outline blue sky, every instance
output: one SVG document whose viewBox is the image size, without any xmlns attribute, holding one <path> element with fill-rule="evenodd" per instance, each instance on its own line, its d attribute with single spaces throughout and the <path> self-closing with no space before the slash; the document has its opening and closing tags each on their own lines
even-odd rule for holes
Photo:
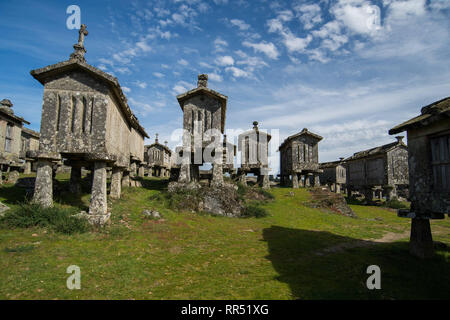
<svg viewBox="0 0 450 320">
<path fill-rule="evenodd" d="M 31 128 L 39 131 L 43 87 L 29 75 L 29 71 L 68 59 L 79 34 L 66 28 L 67 7 L 74 4 L 80 6 L 82 23 L 86 24 L 89 32 L 85 42 L 87 62 L 117 77 L 127 96 L 131 107 L 153 140 L 156 132 L 174 148 L 176 142 L 170 140 L 172 131 L 182 126 L 182 113 L 174 96 L 195 86 L 198 73 L 209 73 L 209 87 L 229 96 L 226 128 L 248 130 L 253 120 L 259 120 L 261 128 L 269 130 L 278 129 L 280 140 L 306 127 L 325 138 L 320 144 L 320 161 L 332 161 L 361 150 L 395 140 L 386 133 L 389 128 L 418 114 L 422 106 L 450 95 L 450 0 L 334 0 L 312 1 L 220 0 L 112 1 L 2 1 L 0 5 L 0 23 L 2 34 L 0 45 L 0 98 L 9 98 L 14 104 L 14 111 L 31 122 Z M 272 168 L 278 170 L 278 154 L 274 154 Z"/>
</svg>

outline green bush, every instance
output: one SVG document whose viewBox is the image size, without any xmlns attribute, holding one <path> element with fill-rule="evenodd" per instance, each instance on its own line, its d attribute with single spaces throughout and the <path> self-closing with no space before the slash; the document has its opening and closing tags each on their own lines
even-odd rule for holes
<svg viewBox="0 0 450 320">
<path fill-rule="evenodd" d="M 259 189 L 259 193 L 265 197 L 266 199 L 273 200 L 275 198 L 273 194 L 264 189 Z"/>
<path fill-rule="evenodd" d="M 268 212 L 264 208 L 254 205 L 249 205 L 244 208 L 243 215 L 245 217 L 253 217 L 260 218 L 268 216 Z"/>
<path fill-rule="evenodd" d="M 54 207 L 48 208 L 44 208 L 38 204 L 26 203 L 22 203 L 17 209 L 7 212 L 4 217 L 0 218 L 0 224 L 9 227 L 27 228 L 34 227 L 44 227 L 49 228 L 57 232 L 66 234 L 81 233 L 88 231 L 90 227 L 88 222 L 85 218 L 73 216 L 77 213 L 72 209 L 66 209 Z"/>
<path fill-rule="evenodd" d="M 394 198 L 389 201 L 388 201 L 383 205 L 386 207 L 394 209 L 407 209 L 409 208 L 407 204 L 398 200 L 399 199 Z"/>
</svg>

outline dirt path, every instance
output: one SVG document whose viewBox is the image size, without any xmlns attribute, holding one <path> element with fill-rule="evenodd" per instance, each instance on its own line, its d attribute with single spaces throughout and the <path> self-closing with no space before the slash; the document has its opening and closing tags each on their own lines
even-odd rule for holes
<svg viewBox="0 0 450 320">
<path fill-rule="evenodd" d="M 314 254 L 321 256 L 328 254 L 337 253 L 342 252 L 348 249 L 363 247 L 374 245 L 381 243 L 389 243 L 404 239 L 409 237 L 409 231 L 402 233 L 397 233 L 389 232 L 385 234 L 382 238 L 376 239 L 369 239 L 359 240 L 348 242 L 338 244 L 318 251 Z"/>
</svg>

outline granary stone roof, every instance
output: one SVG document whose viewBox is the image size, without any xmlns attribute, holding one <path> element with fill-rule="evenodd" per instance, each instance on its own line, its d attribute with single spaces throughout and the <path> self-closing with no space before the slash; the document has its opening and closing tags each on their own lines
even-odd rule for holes
<svg viewBox="0 0 450 320">
<path fill-rule="evenodd" d="M 334 168 L 339 165 L 342 165 L 344 162 L 344 160 L 336 160 L 338 161 L 326 162 L 320 163 L 319 166 L 321 169 L 326 168 Z"/>
<path fill-rule="evenodd" d="M 421 114 L 407 121 L 400 124 L 389 130 L 389 134 L 395 134 L 407 130 L 411 128 L 419 128 L 428 125 L 432 123 L 446 118 L 450 118 L 450 97 L 448 97 L 443 99 L 426 106 L 421 109 Z"/>
<path fill-rule="evenodd" d="M 23 126 L 22 131 L 28 134 L 37 138 L 40 138 L 40 133 L 25 127 L 24 128 Z"/>
<path fill-rule="evenodd" d="M 169 154 L 170 156 L 172 152 L 170 149 L 170 148 L 165 145 L 158 143 L 160 142 L 156 142 L 150 145 L 145 145 L 144 147 L 146 151 L 150 148 L 154 146 L 159 146 L 166 150 Z"/>
<path fill-rule="evenodd" d="M 14 112 L 12 108 L 13 104 L 12 103 L 9 99 L 4 99 L 0 101 L 0 113 L 7 118 L 8 118 L 16 122 L 17 122 L 29 124 L 31 123 L 29 122 L 23 118 L 15 115 Z"/>
<path fill-rule="evenodd" d="M 293 139 L 300 136 L 305 135 L 311 136 L 319 141 L 320 141 L 324 138 L 322 136 L 315 134 L 311 132 L 306 128 L 305 127 L 302 131 L 296 134 L 290 136 L 286 138 L 282 144 L 280 145 L 279 150 L 285 147 L 286 144 Z"/>
<path fill-rule="evenodd" d="M 250 135 L 251 134 L 255 131 L 259 133 L 259 134 L 266 135 L 267 137 L 267 142 L 269 142 L 271 140 L 272 136 L 268 133 L 263 131 L 259 131 L 258 124 L 258 122 L 256 121 L 253 122 L 254 127 L 250 130 L 248 130 L 240 134 L 239 137 L 244 136 Z"/>
<path fill-rule="evenodd" d="M 132 127 L 142 134 L 145 137 L 149 138 L 149 137 L 144 128 L 140 124 L 137 118 L 131 110 L 128 104 L 127 99 L 122 90 L 117 78 L 94 67 L 85 62 L 74 59 L 71 59 L 31 71 L 30 74 L 42 84 L 44 85 L 47 78 L 57 74 L 74 70 L 79 69 L 87 72 L 98 79 L 107 83 L 117 97 L 121 108 L 124 113 L 126 118 Z"/>
<path fill-rule="evenodd" d="M 391 143 L 380 146 L 366 150 L 355 153 L 354 154 L 353 156 L 349 157 L 343 161 L 350 161 L 378 155 L 384 154 L 399 146 L 402 147 L 407 148 L 407 146 L 403 143 L 402 138 L 404 137 L 400 136 L 399 135 L 396 142 Z"/>
<path fill-rule="evenodd" d="M 219 100 L 221 104 L 221 111 L 222 115 L 221 132 L 224 133 L 225 126 L 226 114 L 227 103 L 228 97 L 217 92 L 209 88 L 202 86 L 198 86 L 200 87 L 195 88 L 184 93 L 179 95 L 176 97 L 179 103 L 181 108 L 184 112 L 183 106 L 183 102 L 188 99 L 197 95 L 201 95 L 204 94 L 212 97 Z"/>
</svg>

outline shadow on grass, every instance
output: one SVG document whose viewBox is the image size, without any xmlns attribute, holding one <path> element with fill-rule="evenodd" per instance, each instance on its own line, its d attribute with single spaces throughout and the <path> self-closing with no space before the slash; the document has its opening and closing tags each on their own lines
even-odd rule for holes
<svg viewBox="0 0 450 320">
<path fill-rule="evenodd" d="M 433 259 L 424 261 L 414 258 L 408 253 L 408 242 L 382 243 L 372 243 L 366 240 L 362 246 L 341 250 L 331 251 L 323 250 L 344 243 L 361 242 L 361 240 L 345 237 L 322 231 L 313 231 L 272 226 L 263 230 L 263 239 L 268 243 L 269 254 L 267 258 L 273 265 L 279 275 L 276 280 L 287 283 L 290 287 L 293 298 L 301 299 L 450 299 L 450 272 L 449 259 L 441 250 Z M 367 290 L 366 281 L 369 276 L 366 271 L 369 265 L 378 265 L 381 270 L 381 290 Z"/>
<path fill-rule="evenodd" d="M 32 193 L 28 192 L 26 188 L 17 187 L 12 184 L 5 184 L 7 185 L 2 185 L 0 188 L 0 197 L 4 199 L 2 202 L 6 205 L 16 205 L 25 201 L 31 199 Z"/>
<path fill-rule="evenodd" d="M 145 179 L 141 179 L 142 187 L 143 187 L 150 190 L 156 190 L 160 191 L 167 190 L 167 187 L 169 183 L 169 180 L 167 179 L 147 178 Z"/>
</svg>

